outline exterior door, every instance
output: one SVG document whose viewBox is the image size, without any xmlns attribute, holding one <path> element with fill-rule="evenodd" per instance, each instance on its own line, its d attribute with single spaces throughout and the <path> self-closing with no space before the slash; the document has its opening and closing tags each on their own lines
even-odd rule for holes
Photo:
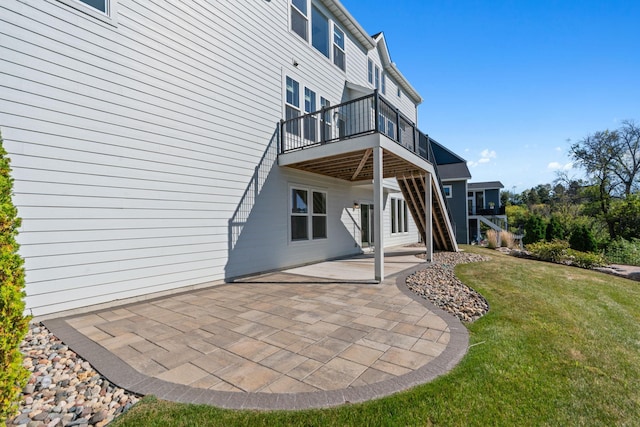
<svg viewBox="0 0 640 427">
<path fill-rule="evenodd" d="M 371 204 L 361 204 L 360 208 L 361 216 L 361 245 L 363 248 L 367 247 L 373 247 L 375 242 L 374 237 L 374 206 Z"/>
</svg>

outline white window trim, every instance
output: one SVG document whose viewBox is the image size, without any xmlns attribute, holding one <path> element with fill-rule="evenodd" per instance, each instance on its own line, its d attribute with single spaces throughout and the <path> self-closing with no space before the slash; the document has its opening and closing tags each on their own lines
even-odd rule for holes
<svg viewBox="0 0 640 427">
<path fill-rule="evenodd" d="M 79 0 L 58 0 L 58 2 L 62 3 L 78 11 L 111 25 L 117 25 L 116 13 L 118 0 L 106 0 L 107 10 L 105 13 Z"/>
<path fill-rule="evenodd" d="M 453 196 L 452 189 L 452 185 L 443 185 L 443 189 L 445 190 L 445 194 L 446 198 L 452 198 Z M 447 191 L 446 193 L 447 188 L 449 190 L 449 194 L 447 196 Z"/>
<path fill-rule="evenodd" d="M 314 242 L 326 241 L 330 235 L 328 219 L 329 205 L 328 190 L 317 188 L 304 185 L 290 184 L 289 187 L 287 196 L 288 200 L 287 223 L 288 244 L 299 245 L 310 244 Z M 291 216 L 305 216 L 307 219 L 307 239 L 303 239 L 293 240 L 291 230 Z M 293 190 L 301 190 L 307 192 L 307 214 L 295 214 L 291 211 L 293 207 L 291 194 Z M 316 238 L 313 237 L 313 217 L 326 217 L 326 237 Z M 325 214 L 318 214 L 313 212 L 313 192 L 322 193 L 325 195 Z"/>
<path fill-rule="evenodd" d="M 291 28 L 292 23 L 291 14 L 291 7 L 295 7 L 299 12 L 299 9 L 293 4 L 292 0 L 288 0 L 289 7 L 288 12 L 288 32 L 296 37 L 293 37 L 311 48 L 313 52 L 331 63 L 334 67 L 338 68 L 341 72 L 346 73 L 348 57 L 347 52 L 347 34 L 343 28 L 337 24 L 332 15 L 320 2 L 315 2 L 312 0 L 307 0 L 307 8 L 308 12 L 307 19 L 307 39 L 304 39 Z M 319 12 L 327 18 L 329 25 L 328 44 L 329 42 L 329 56 L 325 55 L 313 46 L 312 25 L 312 7 L 315 7 Z M 343 50 L 344 56 L 345 68 L 344 70 L 335 64 L 333 50 L 334 43 L 333 34 L 333 27 L 336 26 L 343 32 L 345 41 L 345 46 Z"/>
</svg>

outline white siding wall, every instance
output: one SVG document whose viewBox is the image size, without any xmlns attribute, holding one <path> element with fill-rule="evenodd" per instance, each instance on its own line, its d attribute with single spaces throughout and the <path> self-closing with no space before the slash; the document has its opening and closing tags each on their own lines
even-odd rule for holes
<svg viewBox="0 0 640 427">
<path fill-rule="evenodd" d="M 318 93 L 336 104 L 341 100 L 346 79 L 366 86 L 366 53 L 350 36 L 347 41 L 347 74 L 289 30 L 287 0 L 249 2 L 237 1 L 214 2 L 216 8 L 202 1 L 175 2 L 118 0 L 113 23 L 102 21 L 56 0 L 11 0 L 0 3 L 0 126 L 14 171 L 15 202 L 24 221 L 19 238 L 27 272 L 27 305 L 37 315 L 347 254 L 359 250 L 347 210 L 355 200 L 367 195 L 341 182 L 277 168 L 274 133 L 283 113 L 284 78 L 287 74 Z M 328 191 L 329 240 L 296 244 L 288 242 L 288 187 L 291 182 Z"/>
</svg>

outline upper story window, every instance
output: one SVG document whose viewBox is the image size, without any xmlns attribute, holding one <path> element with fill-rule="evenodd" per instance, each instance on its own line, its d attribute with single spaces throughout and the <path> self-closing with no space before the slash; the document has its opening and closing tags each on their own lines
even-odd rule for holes
<svg viewBox="0 0 640 427">
<path fill-rule="evenodd" d="M 444 193 L 446 198 L 451 198 L 453 197 L 452 190 L 452 185 L 443 185 L 443 187 Z"/>
<path fill-rule="evenodd" d="M 311 141 L 316 141 L 317 127 L 317 119 L 315 115 L 309 115 L 304 118 L 304 137 Z M 309 88 L 305 87 L 304 101 L 305 105 L 305 113 L 310 113 L 316 111 L 316 93 Z"/>
<path fill-rule="evenodd" d="M 400 99 L 401 98 L 402 92 L 400 88 L 398 86 L 397 91 L 397 95 Z"/>
<path fill-rule="evenodd" d="M 383 95 L 386 94 L 386 77 L 384 73 L 382 73 L 381 80 L 381 92 Z"/>
<path fill-rule="evenodd" d="M 109 0 L 80 0 L 81 2 L 86 4 L 104 13 L 108 13 Z"/>
<path fill-rule="evenodd" d="M 309 41 L 308 40 L 308 15 L 307 0 L 291 0 L 291 30 L 293 31 L 305 40 Z"/>
<path fill-rule="evenodd" d="M 314 5 L 312 8 L 312 45 L 320 52 L 327 57 L 329 57 L 329 21 Z"/>
<path fill-rule="evenodd" d="M 344 71 L 346 70 L 345 53 L 345 34 L 338 26 L 334 24 L 333 50 L 333 58 L 334 64 Z"/>
<path fill-rule="evenodd" d="M 328 16 L 324 14 L 321 8 L 316 6 L 312 0 L 291 0 L 290 15 L 291 31 L 295 33 L 310 44 L 342 70 L 346 72 L 346 36 L 343 30 L 336 25 Z"/>
<path fill-rule="evenodd" d="M 371 84 L 373 84 L 373 63 L 371 59 L 368 59 L 368 82 Z"/>
<path fill-rule="evenodd" d="M 375 69 L 375 88 L 378 89 L 380 88 L 380 70 L 378 66 L 376 64 Z"/>
</svg>

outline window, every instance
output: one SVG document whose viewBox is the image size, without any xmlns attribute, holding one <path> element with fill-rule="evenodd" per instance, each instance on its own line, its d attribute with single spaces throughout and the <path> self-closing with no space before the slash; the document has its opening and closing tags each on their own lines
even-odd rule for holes
<svg viewBox="0 0 640 427">
<path fill-rule="evenodd" d="M 452 185 L 444 185 L 443 187 L 444 193 L 446 198 L 451 198 L 452 196 Z"/>
<path fill-rule="evenodd" d="M 291 0 L 291 30 L 297 34 L 305 40 L 308 40 L 308 19 L 307 0 Z"/>
<path fill-rule="evenodd" d="M 402 93 L 400 88 L 398 86 L 397 91 L 397 95 L 400 99 L 402 94 Z"/>
<path fill-rule="evenodd" d="M 384 73 L 382 73 L 381 80 L 381 90 L 382 94 L 386 94 L 386 77 Z"/>
<path fill-rule="evenodd" d="M 329 21 L 314 5 L 312 8 L 312 45 L 319 51 L 329 59 Z"/>
<path fill-rule="evenodd" d="M 313 239 L 323 239 L 327 237 L 327 197 L 326 192 L 297 188 L 291 188 L 291 203 L 290 220 L 291 240 L 296 241 L 309 240 L 309 235 Z M 308 197 L 311 192 L 311 198 Z"/>
<path fill-rule="evenodd" d="M 345 34 L 338 26 L 334 24 L 333 52 L 333 58 L 334 64 L 344 71 L 346 71 L 345 50 Z"/>
<path fill-rule="evenodd" d="M 405 200 L 399 199 L 391 198 L 391 234 L 405 233 L 408 232 L 408 209 L 407 204 Z"/>
<path fill-rule="evenodd" d="M 86 4 L 106 14 L 108 13 L 108 0 L 80 0 L 81 2 Z"/>
<path fill-rule="evenodd" d="M 289 120 L 300 116 L 299 104 L 299 83 L 288 76 L 286 78 L 286 104 L 285 109 L 286 131 L 293 134 L 300 136 L 300 125 L 299 120 L 288 121 Z"/>
<path fill-rule="evenodd" d="M 368 82 L 371 84 L 373 84 L 373 63 L 371 59 L 368 59 Z"/>
<path fill-rule="evenodd" d="M 375 88 L 378 89 L 379 89 L 380 85 L 380 70 L 378 66 L 375 66 Z"/>
<path fill-rule="evenodd" d="M 327 238 L 327 216 L 326 193 L 317 191 L 313 191 L 313 204 L 312 227 L 312 235 L 313 239 Z"/>
<path fill-rule="evenodd" d="M 312 141 L 316 141 L 317 123 L 317 119 L 314 114 L 313 116 L 307 116 L 303 119 L 304 121 L 304 134 L 305 138 Z M 305 113 L 311 113 L 316 111 L 316 93 L 308 88 L 305 87 Z"/>
</svg>

